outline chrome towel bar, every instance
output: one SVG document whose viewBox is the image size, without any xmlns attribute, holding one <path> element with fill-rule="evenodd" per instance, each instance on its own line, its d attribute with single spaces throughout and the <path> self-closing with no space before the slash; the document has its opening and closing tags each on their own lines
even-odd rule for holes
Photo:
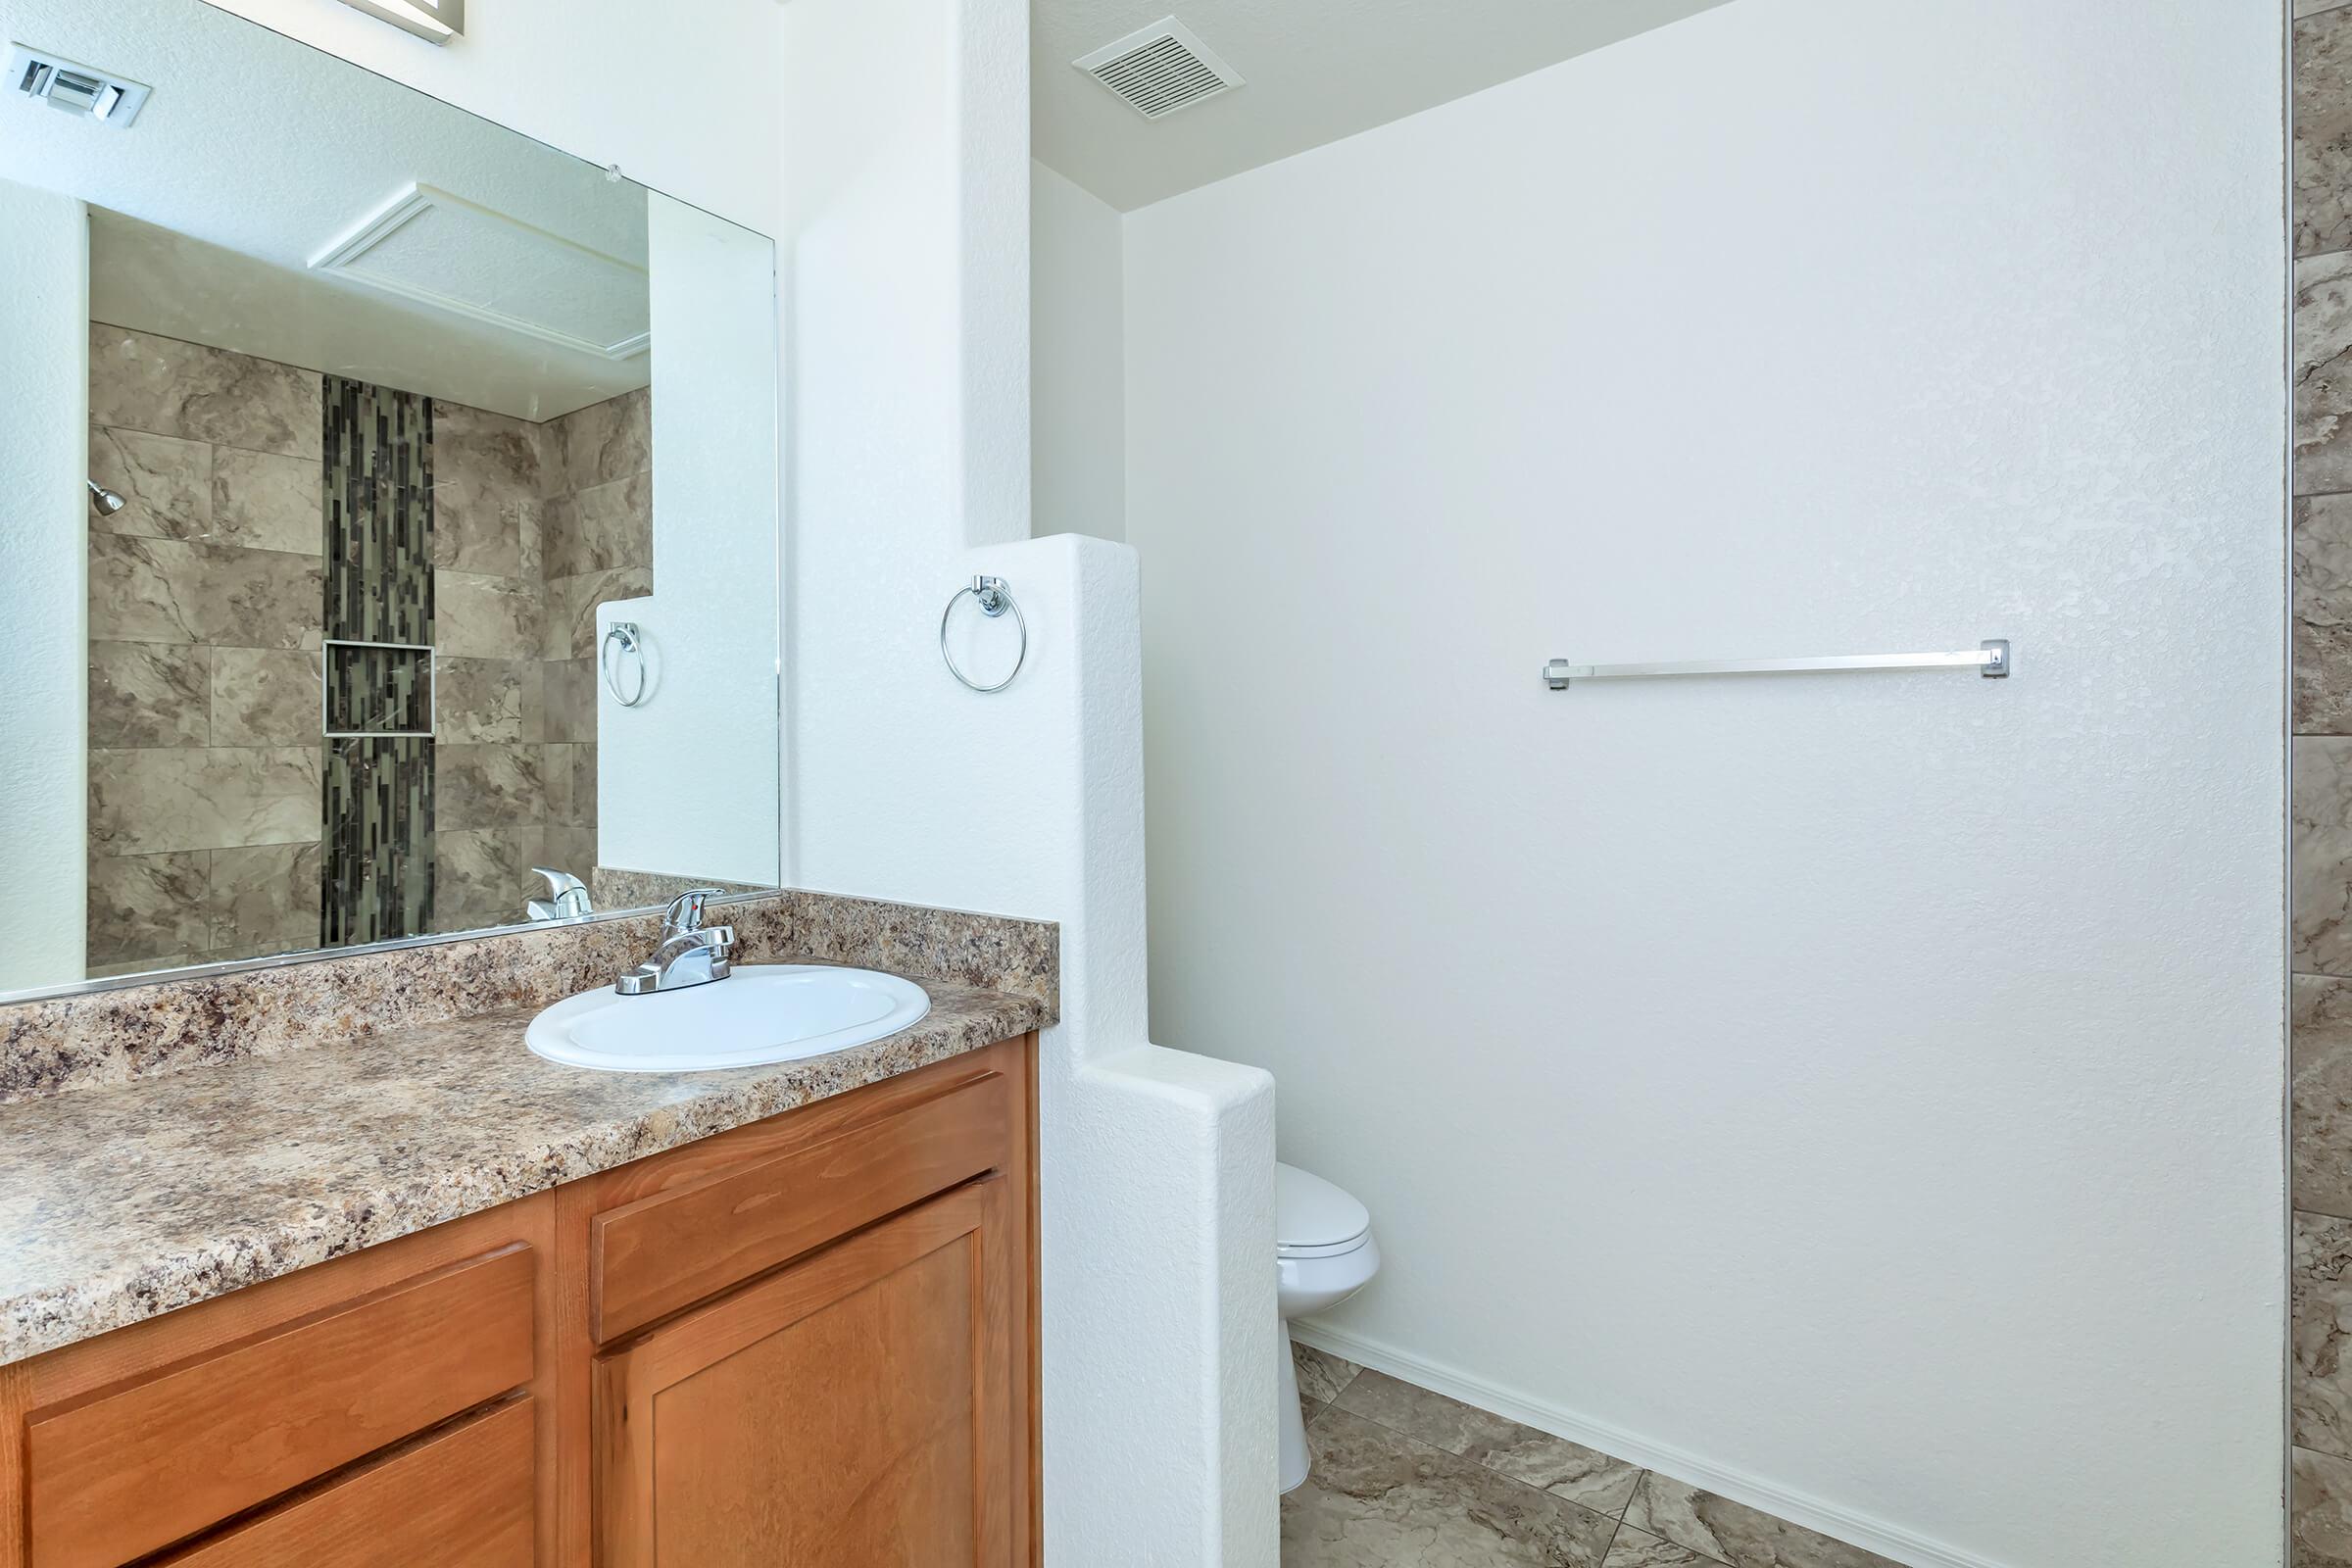
<svg viewBox="0 0 2352 1568">
<path fill-rule="evenodd" d="M 1544 681 L 1553 690 L 1567 689 L 1573 681 L 1703 675 L 1946 668 L 1976 668 L 1986 678 L 2007 677 L 2011 667 L 2010 643 L 2005 639 L 1986 640 L 1976 650 L 1899 654 L 1874 654 L 1787 658 L 1577 665 L 1558 659 L 1544 665 Z"/>
</svg>

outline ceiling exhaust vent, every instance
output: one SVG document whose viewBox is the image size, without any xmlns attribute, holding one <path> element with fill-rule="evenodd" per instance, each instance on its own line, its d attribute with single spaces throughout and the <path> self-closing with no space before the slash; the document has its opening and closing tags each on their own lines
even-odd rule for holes
<svg viewBox="0 0 2352 1568">
<path fill-rule="evenodd" d="M 150 94 L 148 86 L 20 44 L 13 44 L 7 78 L 23 94 L 69 113 L 89 118 L 116 128 L 127 128 Z"/>
<path fill-rule="evenodd" d="M 1074 61 L 1075 67 L 1093 75 L 1147 119 L 1157 119 L 1244 84 L 1244 79 L 1173 18 L 1169 17 Z"/>
</svg>

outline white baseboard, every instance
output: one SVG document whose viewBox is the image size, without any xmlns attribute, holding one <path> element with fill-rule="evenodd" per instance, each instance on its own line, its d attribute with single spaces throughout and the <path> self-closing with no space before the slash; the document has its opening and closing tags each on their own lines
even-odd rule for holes
<svg viewBox="0 0 2352 1568">
<path fill-rule="evenodd" d="M 1454 1369 L 1308 1319 L 1291 1323 L 1292 1337 L 1311 1347 L 1690 1484 L 1915 1568 L 2005 1568 L 2000 1564 L 1921 1537 L 1886 1521 L 1861 1514 L 1723 1466 L 1669 1445 L 1653 1442 L 1487 1383 Z"/>
</svg>

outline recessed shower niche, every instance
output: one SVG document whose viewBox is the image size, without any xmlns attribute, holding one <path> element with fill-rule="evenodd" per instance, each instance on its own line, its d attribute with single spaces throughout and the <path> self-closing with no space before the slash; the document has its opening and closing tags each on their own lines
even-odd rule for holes
<svg viewBox="0 0 2352 1568">
<path fill-rule="evenodd" d="M 525 923 L 554 872 L 582 880 L 600 912 L 644 906 L 688 884 L 764 887 L 779 881 L 774 267 L 769 239 L 193 0 L 81 8 L 68 37 L 31 41 L 152 88 L 127 130 L 23 97 L 0 101 L 0 201 L 8 223 L 72 227 L 79 274 L 22 291 L 0 313 L 43 313 L 10 327 L 63 341 L 57 301 L 87 300 L 72 337 L 86 356 L 86 470 L 51 474 L 30 512 L 78 579 L 21 572 L 0 585 L 0 612 L 47 636 L 62 603 L 78 610 L 78 645 L 26 667 L 82 672 L 31 696 L 82 713 L 79 769 L 0 783 L 1 899 L 80 915 L 0 958 L 0 992 Z M 701 756 L 694 811 L 677 808 L 675 757 Z M 300 178 L 270 167 L 270 147 L 298 156 Z M 79 842 L 29 825 L 80 820 Z"/>
</svg>

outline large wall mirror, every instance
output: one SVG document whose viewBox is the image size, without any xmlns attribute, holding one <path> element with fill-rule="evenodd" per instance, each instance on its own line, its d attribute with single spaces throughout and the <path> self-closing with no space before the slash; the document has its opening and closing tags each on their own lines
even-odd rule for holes
<svg viewBox="0 0 2352 1568">
<path fill-rule="evenodd" d="M 10 0 L 8 88 L 0 108 L 0 992 L 14 996 L 170 970 L 409 941 L 650 906 L 686 886 L 769 887 L 780 879 L 775 292 L 770 239 L 194 0 Z"/>
</svg>

